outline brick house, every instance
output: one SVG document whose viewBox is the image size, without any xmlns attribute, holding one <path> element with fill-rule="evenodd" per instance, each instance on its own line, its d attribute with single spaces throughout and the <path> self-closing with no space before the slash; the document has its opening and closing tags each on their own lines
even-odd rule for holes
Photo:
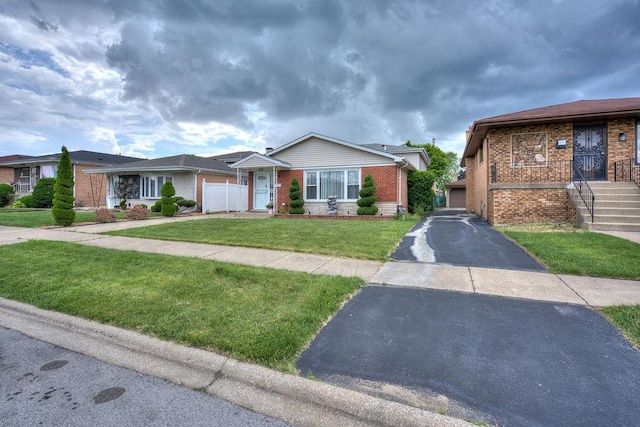
<svg viewBox="0 0 640 427">
<path fill-rule="evenodd" d="M 225 161 L 216 159 L 184 154 L 154 159 L 142 160 L 121 165 L 85 170 L 88 175 L 106 175 L 106 207 L 111 208 L 119 205 L 121 199 L 126 198 L 130 207 L 139 204 L 153 205 L 161 197 L 160 190 L 165 181 L 171 181 L 176 191 L 176 196 L 181 196 L 186 199 L 193 200 L 202 206 L 202 187 L 203 181 L 210 183 L 223 183 L 227 182 L 234 184 L 238 182 L 238 175 L 236 170 L 230 168 Z"/>
<path fill-rule="evenodd" d="M 397 212 L 399 204 L 406 208 L 408 203 L 407 184 L 407 172 L 415 170 L 425 170 L 430 162 L 426 151 L 422 148 L 376 144 L 359 145 L 314 133 L 310 133 L 275 149 L 268 149 L 265 154 L 253 153 L 230 166 L 244 171 L 248 173 L 249 196 L 249 210 L 264 211 L 268 204 L 273 204 L 276 210 L 283 203 L 289 203 L 288 191 L 294 176 L 299 181 L 305 202 L 304 208 L 309 215 L 325 215 L 327 211 L 327 200 L 329 196 L 336 195 L 338 200 L 338 215 L 355 215 L 357 208 L 356 202 L 365 176 L 371 173 L 377 188 L 376 192 L 379 215 L 392 216 Z"/>
<path fill-rule="evenodd" d="M 585 222 L 636 222 L 632 217 L 640 212 L 633 211 L 635 205 L 628 203 L 616 207 L 605 202 L 613 197 L 604 193 L 629 194 L 618 198 L 629 201 L 635 197 L 638 187 L 621 181 L 640 182 L 637 161 L 640 157 L 640 97 L 621 99 L 587 100 L 556 105 L 497 116 L 475 121 L 467 132 L 467 139 L 461 163 L 466 169 L 466 210 L 480 215 L 493 224 L 540 222 L 568 222 L 581 224 Z"/>
<path fill-rule="evenodd" d="M 138 158 L 81 150 L 69 152 L 71 162 L 74 175 L 74 195 L 76 204 L 80 206 L 89 206 L 93 207 L 100 206 L 106 197 L 106 179 L 104 175 L 88 175 L 83 172 L 87 169 L 104 166 L 117 165 L 142 160 Z M 17 198 L 31 193 L 36 183 L 41 178 L 55 178 L 61 153 L 40 156 L 26 156 L 20 155 L 6 156 L 0 160 L 0 182 L 12 183 Z"/>
</svg>

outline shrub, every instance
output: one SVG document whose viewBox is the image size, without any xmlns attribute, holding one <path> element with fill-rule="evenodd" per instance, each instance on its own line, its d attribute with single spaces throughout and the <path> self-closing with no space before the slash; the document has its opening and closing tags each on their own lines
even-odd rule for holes
<svg viewBox="0 0 640 427">
<path fill-rule="evenodd" d="M 34 208 L 33 200 L 33 196 L 31 195 L 25 195 L 14 202 L 12 207 L 17 208 Z"/>
<path fill-rule="evenodd" d="M 418 213 L 417 209 L 421 204 L 423 209 L 428 209 L 432 203 L 434 195 L 433 187 L 434 177 L 433 173 L 429 171 L 413 171 L 408 174 L 408 208 L 410 213 Z"/>
<path fill-rule="evenodd" d="M 116 221 L 116 216 L 113 212 L 106 208 L 99 208 L 95 213 L 95 220 L 96 222 L 105 223 L 111 223 Z"/>
<path fill-rule="evenodd" d="M 289 196 L 290 202 L 289 204 L 290 208 L 289 213 L 294 214 L 305 214 L 305 209 L 303 208 L 304 202 L 298 180 L 294 177 L 291 182 L 291 185 L 289 189 Z"/>
<path fill-rule="evenodd" d="M 73 173 L 69 154 L 65 146 L 63 146 L 58 169 L 56 182 L 54 186 L 54 196 L 52 213 L 57 224 L 65 226 L 69 226 L 74 222 L 76 213 L 73 209 L 75 199 L 73 190 L 74 186 Z"/>
<path fill-rule="evenodd" d="M 154 205 L 152 205 L 150 210 L 153 212 L 161 212 L 161 200 L 157 200 Z"/>
<path fill-rule="evenodd" d="M 148 211 L 145 207 L 138 205 L 137 205 L 125 212 L 125 218 L 129 220 L 142 220 L 148 218 Z"/>
<path fill-rule="evenodd" d="M 0 207 L 2 207 L 6 206 L 11 203 L 11 201 L 15 193 L 14 192 L 13 188 L 10 184 L 4 183 L 0 183 Z"/>
<path fill-rule="evenodd" d="M 143 209 L 148 209 L 148 206 L 145 204 L 144 204 L 140 203 L 142 204 L 137 204 L 134 206 L 139 206 L 145 208 Z"/>
<path fill-rule="evenodd" d="M 122 198 L 119 204 L 120 209 L 122 210 L 126 210 L 127 206 L 127 200 L 126 198 Z"/>
<path fill-rule="evenodd" d="M 358 215 L 375 215 L 378 211 L 378 207 L 374 206 L 374 204 L 377 200 L 377 196 L 375 196 L 376 187 L 374 183 L 374 180 L 371 174 L 369 174 L 365 177 L 363 186 L 359 193 L 360 197 L 357 201 L 357 205 L 360 207 L 356 210 Z"/>
<path fill-rule="evenodd" d="M 163 185 L 161 189 L 161 196 L 162 194 L 161 203 L 161 212 L 163 216 L 171 217 L 175 215 L 177 208 L 174 197 L 175 193 L 175 189 L 171 181 L 166 181 Z"/>
<path fill-rule="evenodd" d="M 197 204 L 195 201 L 191 200 L 184 199 L 180 199 L 176 201 L 176 204 L 179 206 L 190 208 L 195 206 Z"/>
<path fill-rule="evenodd" d="M 53 205 L 54 191 L 54 187 L 56 182 L 56 178 L 42 178 L 37 181 L 32 193 L 33 199 L 32 203 L 34 208 L 51 208 Z"/>
</svg>

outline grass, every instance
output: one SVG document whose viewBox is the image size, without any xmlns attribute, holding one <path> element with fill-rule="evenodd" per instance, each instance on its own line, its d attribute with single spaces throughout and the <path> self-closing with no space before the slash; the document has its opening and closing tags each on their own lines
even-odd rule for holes
<svg viewBox="0 0 640 427">
<path fill-rule="evenodd" d="M 537 225 L 539 226 L 496 227 L 519 245 L 523 247 L 546 267 L 551 272 L 559 274 L 567 274 L 597 277 L 610 277 L 640 280 L 640 244 L 609 235 L 581 230 L 574 227 L 551 225 Z"/>
<path fill-rule="evenodd" d="M 207 219 L 149 226 L 111 232 L 110 234 L 156 239 L 272 249 L 374 260 L 386 260 L 389 253 L 393 251 L 400 240 L 415 223 L 417 219 L 368 221 L 364 220 L 294 219 L 269 218 L 261 220 L 212 218 Z"/>
<path fill-rule="evenodd" d="M 635 305 L 631 306 L 617 306 L 607 307 L 600 310 L 617 328 L 621 330 L 624 335 L 638 348 L 640 348 L 640 305 Z"/>
<path fill-rule="evenodd" d="M 51 209 L 33 209 L 11 208 L 2 208 L 0 211 L 0 225 L 9 226 L 32 228 L 50 226 L 56 225 L 55 221 L 52 214 Z M 76 211 L 76 218 L 73 224 L 91 222 L 95 222 L 95 213 L 92 211 Z M 125 214 L 123 211 L 113 211 L 118 219 L 123 219 Z M 159 214 L 150 212 L 149 217 L 161 215 Z"/>
<path fill-rule="evenodd" d="M 288 372 L 295 371 L 295 359 L 324 323 L 352 293 L 365 284 L 361 279 L 307 274 L 270 269 L 241 266 L 213 261 L 90 247 L 65 242 L 32 241 L 0 247 L 0 256 L 3 261 L 0 271 L 0 296 L 34 305 L 44 309 L 57 311 L 137 331 L 164 339 L 215 351 L 232 357 Z"/>
</svg>

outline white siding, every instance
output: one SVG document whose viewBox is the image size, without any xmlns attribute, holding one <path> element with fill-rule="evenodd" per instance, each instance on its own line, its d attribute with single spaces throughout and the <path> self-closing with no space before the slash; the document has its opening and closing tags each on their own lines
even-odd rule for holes
<svg viewBox="0 0 640 427">
<path fill-rule="evenodd" d="M 257 157 L 256 157 L 249 159 L 242 163 L 239 167 L 243 169 L 260 168 L 269 168 L 269 170 L 274 166 L 276 166 L 274 164 Z M 280 159 L 279 157 L 276 158 Z"/>
<path fill-rule="evenodd" d="M 193 172 L 173 172 L 172 182 L 176 191 L 176 196 L 181 196 L 189 200 L 196 200 L 196 196 L 194 192 L 194 176 Z"/>
<path fill-rule="evenodd" d="M 427 168 L 427 166 L 420 155 L 417 153 L 407 153 L 402 155 L 418 170 L 421 171 L 425 171 Z"/>
<path fill-rule="evenodd" d="M 275 154 L 275 157 L 280 160 L 291 164 L 292 168 L 299 169 L 306 169 L 351 166 L 395 165 L 394 161 L 389 158 L 313 137 L 307 140 L 303 141 Z"/>
</svg>

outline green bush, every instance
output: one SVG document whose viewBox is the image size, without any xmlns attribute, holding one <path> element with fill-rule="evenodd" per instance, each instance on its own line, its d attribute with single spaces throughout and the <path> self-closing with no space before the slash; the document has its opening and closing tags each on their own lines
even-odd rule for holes
<svg viewBox="0 0 640 427">
<path fill-rule="evenodd" d="M 127 200 L 126 198 L 122 198 L 120 202 L 119 201 L 119 206 L 121 210 L 126 210 L 127 206 Z"/>
<path fill-rule="evenodd" d="M 13 188 L 10 184 L 4 183 L 0 183 L 0 207 L 8 206 L 11 202 L 15 193 L 14 192 Z"/>
<path fill-rule="evenodd" d="M 75 199 L 73 195 L 74 184 L 72 167 L 69 154 L 65 146 L 63 146 L 58 169 L 56 182 L 54 186 L 54 195 L 52 213 L 57 224 L 65 226 L 71 225 L 75 219 L 74 203 Z"/>
<path fill-rule="evenodd" d="M 34 208 L 33 197 L 32 195 L 26 195 L 18 199 L 13 203 L 12 207 L 17 208 Z"/>
<path fill-rule="evenodd" d="M 145 204 L 140 203 L 142 204 L 137 204 L 133 207 L 135 207 L 139 206 L 145 208 L 143 209 L 148 209 L 148 206 Z"/>
<path fill-rule="evenodd" d="M 374 204 L 377 200 L 377 196 L 375 196 L 376 187 L 374 183 L 374 180 L 371 174 L 369 174 L 365 177 L 363 186 L 359 193 L 360 197 L 357 201 L 357 205 L 360 207 L 356 210 L 358 215 L 375 215 L 378 211 L 378 207 L 374 206 Z"/>
<path fill-rule="evenodd" d="M 196 201 L 184 199 L 180 199 L 176 201 L 176 203 L 178 206 L 190 208 L 195 206 L 197 204 Z"/>
<path fill-rule="evenodd" d="M 33 198 L 32 203 L 34 208 L 51 208 L 53 205 L 54 191 L 54 187 L 56 182 L 56 178 L 42 178 L 37 181 L 32 193 Z"/>
<path fill-rule="evenodd" d="M 303 207 L 305 203 L 303 199 L 298 180 L 294 177 L 291 182 L 291 185 L 289 189 L 289 197 L 290 201 L 289 205 L 290 207 L 289 214 L 304 214 L 305 210 Z"/>
<path fill-rule="evenodd" d="M 422 205 L 422 211 L 427 209 L 431 206 L 435 192 L 433 190 L 434 176 L 431 171 L 413 171 L 408 174 L 408 206 L 409 212 L 418 214 L 418 207 Z"/>
<path fill-rule="evenodd" d="M 154 205 L 152 205 L 150 209 L 152 213 L 153 212 L 161 212 L 161 204 L 162 204 L 161 200 L 157 200 Z"/>
<path fill-rule="evenodd" d="M 175 215 L 177 209 L 177 205 L 175 203 L 175 189 L 171 181 L 166 181 L 163 185 L 161 189 L 161 196 L 162 194 L 161 203 L 161 212 L 163 216 L 171 217 Z"/>
</svg>

